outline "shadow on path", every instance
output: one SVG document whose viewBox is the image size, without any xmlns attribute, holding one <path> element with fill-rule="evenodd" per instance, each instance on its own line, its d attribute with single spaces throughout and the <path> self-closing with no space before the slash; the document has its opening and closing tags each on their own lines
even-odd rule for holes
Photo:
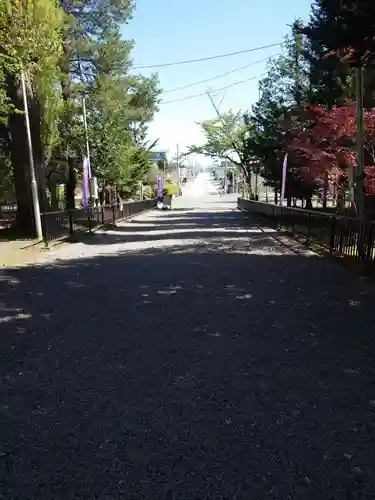
<svg viewBox="0 0 375 500">
<path fill-rule="evenodd" d="M 107 231 L 93 234 L 91 238 L 85 238 L 84 243 L 88 245 L 98 245 L 123 244 L 135 242 L 152 242 L 166 240 L 187 240 L 191 241 L 223 238 L 228 241 L 235 241 L 239 238 L 250 236 L 259 238 L 258 246 L 265 241 L 271 241 L 266 232 L 273 232 L 272 229 L 264 229 L 260 227 L 259 222 L 238 212 L 229 211 L 219 212 L 203 212 L 195 210 L 176 215 L 172 212 L 165 213 L 161 212 L 150 213 L 143 221 L 138 219 L 111 227 Z"/>
<path fill-rule="evenodd" d="M 53 265 L 7 270 L 0 287 L 3 294 L 0 346 L 2 354 L 0 396 L 0 493 L 7 499 L 212 499 L 369 499 L 375 497 L 374 458 L 374 296 L 363 282 L 317 256 L 303 257 L 287 251 L 270 237 L 237 233 L 235 240 L 211 236 L 202 241 L 194 234 L 183 246 L 171 241 L 164 247 L 113 253 L 57 263 Z"/>
</svg>

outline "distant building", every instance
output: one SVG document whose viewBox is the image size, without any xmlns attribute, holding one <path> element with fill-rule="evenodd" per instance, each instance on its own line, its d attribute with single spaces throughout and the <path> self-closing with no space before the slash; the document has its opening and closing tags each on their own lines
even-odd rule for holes
<svg viewBox="0 0 375 500">
<path fill-rule="evenodd" d="M 165 164 L 166 166 L 168 162 L 168 160 L 167 156 L 168 150 L 151 150 L 153 151 L 148 151 L 149 156 L 152 161 L 159 165 L 159 168 Z"/>
</svg>

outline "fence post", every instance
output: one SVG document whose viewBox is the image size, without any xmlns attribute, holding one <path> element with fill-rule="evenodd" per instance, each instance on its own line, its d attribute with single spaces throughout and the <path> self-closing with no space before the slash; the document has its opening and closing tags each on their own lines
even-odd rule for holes
<svg viewBox="0 0 375 500">
<path fill-rule="evenodd" d="M 279 211 L 277 205 L 273 205 L 273 213 L 276 218 L 276 225 L 277 231 L 279 231 L 281 230 L 282 212 L 281 214 L 282 208 Z"/>
<path fill-rule="evenodd" d="M 89 207 L 87 211 L 88 215 L 88 219 L 89 231 L 90 235 L 92 232 L 91 210 Z"/>
<path fill-rule="evenodd" d="M 308 216 L 308 220 L 307 237 L 307 242 L 310 242 L 311 236 L 311 230 L 312 216 L 311 212 L 309 212 Z"/>
<path fill-rule="evenodd" d="M 357 245 L 358 257 L 360 261 L 365 261 L 366 256 L 365 241 L 365 221 L 363 220 L 359 220 L 358 223 L 358 236 Z"/>
<path fill-rule="evenodd" d="M 336 222 L 338 222 L 338 226 L 339 228 L 341 223 L 341 230 L 339 230 L 339 251 L 341 255 L 343 253 L 344 241 L 344 232 L 342 226 L 342 219 L 340 219 Z M 345 220 L 344 223 L 345 224 L 346 224 Z"/>
<path fill-rule="evenodd" d="M 372 254 L 373 252 L 373 242 L 374 244 L 373 237 L 373 223 L 369 222 L 367 224 L 366 222 L 367 230 L 365 230 L 366 240 L 366 244 L 365 242 L 366 248 L 366 261 L 371 262 L 373 258 Z"/>
<path fill-rule="evenodd" d="M 68 210 L 69 229 L 69 231 L 70 236 L 72 236 L 74 233 L 74 228 L 72 212 L 71 210 Z"/>
<path fill-rule="evenodd" d="M 47 218 L 45 213 L 42 213 L 41 215 L 42 229 L 44 242 L 47 247 L 48 245 L 48 234 L 47 236 L 48 229 L 47 222 Z"/>
<path fill-rule="evenodd" d="M 331 217 L 330 233 L 329 246 L 331 254 L 334 250 L 335 242 L 336 222 L 337 223 L 335 215 Z"/>
</svg>

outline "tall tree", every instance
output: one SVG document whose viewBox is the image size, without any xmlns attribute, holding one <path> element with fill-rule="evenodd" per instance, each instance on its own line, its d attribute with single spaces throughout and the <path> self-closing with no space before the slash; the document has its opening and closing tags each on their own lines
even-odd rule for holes
<svg viewBox="0 0 375 500">
<path fill-rule="evenodd" d="M 357 156 L 358 166 L 354 183 L 356 199 L 356 205 L 359 217 L 364 217 L 364 202 L 363 198 L 364 188 L 363 184 L 364 164 L 364 155 L 363 144 L 364 140 L 363 125 L 363 105 L 370 107 L 374 104 L 372 91 L 363 97 L 363 67 L 371 68 L 375 59 L 375 27 L 373 20 L 375 13 L 375 4 L 370 0 L 316 0 L 313 6 L 313 13 L 305 32 L 309 37 L 328 49 L 328 53 L 337 54 L 342 62 L 356 68 L 356 85 L 357 119 Z M 368 75 L 368 80 L 375 81 L 371 70 Z"/>
<path fill-rule="evenodd" d="M 375 59 L 375 26 L 373 22 L 375 14 L 375 4 L 370 0 L 315 0 L 312 7 L 312 13 L 309 24 L 304 31 L 310 38 L 320 43 L 330 51 L 337 53 L 346 60 L 354 63 L 354 65 L 370 63 Z"/>
<path fill-rule="evenodd" d="M 309 39 L 312 68 L 311 78 L 314 85 L 319 84 L 312 95 L 313 103 L 331 106 L 335 104 L 341 105 L 355 99 L 353 72 L 352 67 L 365 67 L 364 82 L 364 107 L 370 110 L 375 104 L 375 73 L 373 67 L 375 56 L 375 28 L 373 21 L 375 14 L 375 4 L 369 0 L 316 0 L 313 5 L 309 23 L 301 31 Z M 313 75 L 319 75 L 317 83 Z"/>
<path fill-rule="evenodd" d="M 77 113 L 77 97 L 84 93 L 88 99 L 88 118 L 92 147 L 91 161 L 93 174 L 98 174 L 101 181 L 106 182 L 121 174 L 116 184 L 126 185 L 125 175 L 130 180 L 134 174 L 126 163 L 131 157 L 126 148 L 132 148 L 131 136 L 141 123 L 144 127 L 156 112 L 159 92 L 157 75 L 146 78 L 139 75 L 130 74 L 131 67 L 130 52 L 133 46 L 133 41 L 126 41 L 121 38 L 120 27 L 130 21 L 134 5 L 133 0 L 85 0 L 78 4 L 73 0 L 63 0 L 61 5 L 70 17 L 69 27 L 64 44 L 64 53 L 61 61 L 63 98 L 65 103 L 66 112 L 63 123 L 62 135 L 68 169 L 66 196 L 68 208 L 74 205 L 74 193 L 79 163 L 83 150 L 82 143 L 76 141 L 76 148 L 69 148 L 72 126 L 75 122 Z M 104 130 L 111 133 L 103 134 Z"/>
<path fill-rule="evenodd" d="M 240 111 L 236 113 L 230 110 L 213 119 L 198 122 L 202 130 L 205 140 L 202 145 L 191 145 L 185 155 L 196 153 L 205 155 L 213 159 L 227 159 L 238 167 L 242 173 L 250 187 L 251 173 L 251 167 L 254 161 L 254 156 L 252 152 L 246 145 L 248 139 L 247 114 Z"/>
<path fill-rule="evenodd" d="M 17 201 L 17 221 L 29 233 L 35 228 L 31 216 L 33 212 L 30 185 L 29 161 L 26 146 L 27 142 L 23 108 L 23 103 L 20 74 L 24 71 L 33 145 L 35 164 L 39 185 L 43 185 L 42 172 L 43 150 L 41 124 L 44 113 L 43 90 L 53 80 L 60 55 L 63 20 L 62 12 L 56 8 L 54 0 L 41 0 L 31 1 L 12 0 L 0 3 L 0 86 L 2 82 L 0 96 L 1 110 L 5 123 L 2 127 L 2 136 L 7 144 L 15 178 L 15 190 Z"/>
<path fill-rule="evenodd" d="M 84 0 L 80 2 L 73 0 L 61 0 L 60 5 L 67 16 L 68 24 L 63 45 L 63 54 L 60 61 L 62 94 L 65 110 L 61 128 L 62 146 L 61 156 L 65 157 L 67 165 L 66 198 L 67 208 L 74 208 L 74 197 L 79 163 L 77 161 L 82 155 L 82 145 L 76 149 L 71 147 L 72 139 L 71 131 L 76 129 L 77 99 L 80 87 L 76 83 L 82 84 L 90 88 L 97 77 L 114 73 L 118 75 L 125 72 L 129 66 L 129 54 L 132 44 L 121 39 L 120 32 L 120 23 L 124 24 L 129 21 L 134 5 L 133 0 Z"/>
<path fill-rule="evenodd" d="M 314 4 L 311 13 L 309 25 L 306 27 L 300 24 L 296 27 L 298 32 L 302 35 L 304 42 L 304 55 L 308 69 L 309 86 L 308 99 L 310 104 L 327 106 L 330 108 L 335 105 L 342 105 L 346 103 L 354 97 L 353 73 L 348 65 L 344 62 L 340 61 L 339 55 L 334 51 L 325 43 L 317 37 L 319 27 L 323 25 L 326 21 L 325 13 Z"/>
<path fill-rule="evenodd" d="M 281 184 L 281 165 L 286 150 L 285 137 L 285 132 L 298 115 L 300 107 L 306 103 L 308 92 L 308 83 L 307 70 L 303 53 L 303 40 L 300 34 L 300 21 L 296 21 L 292 28 L 292 34 L 286 37 L 284 44 L 285 53 L 269 61 L 267 75 L 259 82 L 259 91 L 260 97 L 258 101 L 253 107 L 248 120 L 248 137 L 247 146 L 252 154 L 257 158 L 261 166 L 261 173 L 267 184 L 275 189 L 275 201 Z"/>
</svg>

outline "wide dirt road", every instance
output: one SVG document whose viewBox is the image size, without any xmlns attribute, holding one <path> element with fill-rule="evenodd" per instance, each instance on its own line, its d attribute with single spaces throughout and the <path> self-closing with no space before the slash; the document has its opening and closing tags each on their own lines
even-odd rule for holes
<svg viewBox="0 0 375 500">
<path fill-rule="evenodd" d="M 339 268 L 307 252 L 293 252 L 274 239 L 274 234 L 236 212 L 216 195 L 204 202 L 180 200 L 170 213 L 150 213 L 63 250 L 57 263 L 6 271 L 2 285 L 4 296 L 1 322 L 0 447 L 0 498 L 27 500 L 112 499 L 290 499 L 339 500 L 375 498 L 375 444 L 374 295 L 368 284 Z"/>
</svg>

